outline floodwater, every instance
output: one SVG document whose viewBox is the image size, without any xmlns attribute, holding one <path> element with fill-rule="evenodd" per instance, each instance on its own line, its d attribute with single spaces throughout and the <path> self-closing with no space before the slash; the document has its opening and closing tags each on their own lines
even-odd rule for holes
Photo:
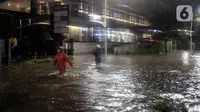
<svg viewBox="0 0 200 112">
<path fill-rule="evenodd" d="M 181 52 L 175 52 L 162 55 L 140 55 L 126 56 L 128 55 L 120 56 L 108 56 L 101 66 L 96 66 L 93 57 L 88 55 L 84 56 L 83 55 L 74 57 L 74 68 L 68 70 L 64 77 L 55 76 L 55 68 L 50 67 L 49 73 L 37 72 L 39 75 L 34 83 L 22 86 L 20 90 L 24 88 L 28 91 L 32 91 L 24 98 L 21 94 L 22 99 L 20 104 L 16 103 L 10 103 L 14 106 L 8 106 L 5 110 L 9 112 L 60 112 L 151 112 L 150 105 L 155 102 L 163 98 L 178 100 L 184 103 L 190 112 L 200 112 L 200 52 L 195 52 L 191 53 L 188 51 L 183 51 Z"/>
</svg>

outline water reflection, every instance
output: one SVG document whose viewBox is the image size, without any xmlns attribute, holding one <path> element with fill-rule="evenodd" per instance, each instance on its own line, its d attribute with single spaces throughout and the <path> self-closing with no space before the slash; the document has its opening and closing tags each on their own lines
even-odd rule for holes
<svg viewBox="0 0 200 112">
<path fill-rule="evenodd" d="M 109 56 L 104 62 L 101 66 L 96 66 L 94 60 L 93 56 L 74 56 L 75 64 L 75 68 L 68 71 L 63 78 L 40 78 L 36 93 L 34 93 L 34 98 L 43 98 L 39 102 L 31 104 L 34 105 L 38 105 L 35 107 L 41 107 L 36 110 L 39 111 L 43 110 L 45 111 L 49 110 L 50 111 L 90 111 L 94 112 L 99 111 L 105 112 L 109 111 L 114 112 L 127 112 L 131 111 L 138 112 L 148 112 L 151 110 L 149 106 L 153 103 L 163 98 L 179 100 L 185 104 L 189 110 L 189 112 L 197 111 L 198 112 L 200 107 L 200 53 L 197 52 L 191 55 L 190 52 L 177 52 L 175 53 L 170 53 L 163 55 L 144 55 L 136 56 L 138 55 L 130 56 Z M 18 110 L 23 111 L 23 107 Z M 54 71 L 51 75 L 56 73 Z"/>
<path fill-rule="evenodd" d="M 182 60 L 185 65 L 188 65 L 189 63 L 189 52 L 188 51 L 184 51 L 182 54 Z"/>
</svg>

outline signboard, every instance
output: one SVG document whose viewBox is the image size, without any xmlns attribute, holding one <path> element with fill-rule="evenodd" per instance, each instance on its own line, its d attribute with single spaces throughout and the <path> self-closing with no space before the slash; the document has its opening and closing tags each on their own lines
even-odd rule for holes
<svg viewBox="0 0 200 112">
<path fill-rule="evenodd" d="M 69 5 L 56 5 L 58 6 L 54 6 L 54 33 L 58 33 L 62 34 L 64 33 L 68 33 L 67 25 L 69 25 Z"/>
<path fill-rule="evenodd" d="M 189 22 L 193 20 L 193 10 L 192 6 L 188 5 L 179 5 L 178 7 L 177 5 L 176 14 L 177 21 L 184 22 Z"/>
</svg>

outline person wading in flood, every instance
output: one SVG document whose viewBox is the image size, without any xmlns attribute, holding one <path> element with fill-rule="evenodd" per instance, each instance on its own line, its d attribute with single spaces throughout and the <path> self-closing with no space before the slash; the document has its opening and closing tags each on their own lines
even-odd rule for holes
<svg viewBox="0 0 200 112">
<path fill-rule="evenodd" d="M 62 77 L 66 71 L 66 67 L 68 67 L 66 65 L 67 61 L 72 68 L 73 66 L 72 62 L 69 58 L 64 52 L 64 49 L 61 45 L 60 48 L 59 46 L 57 50 L 57 54 L 54 59 L 53 61 L 55 66 L 57 63 L 59 71 L 59 72 Z"/>
<path fill-rule="evenodd" d="M 96 65 L 100 65 L 102 61 L 102 56 L 101 58 L 102 52 L 101 47 L 102 46 L 98 45 L 97 45 L 95 50 L 94 48 L 93 54 L 95 57 L 95 59 Z"/>
</svg>

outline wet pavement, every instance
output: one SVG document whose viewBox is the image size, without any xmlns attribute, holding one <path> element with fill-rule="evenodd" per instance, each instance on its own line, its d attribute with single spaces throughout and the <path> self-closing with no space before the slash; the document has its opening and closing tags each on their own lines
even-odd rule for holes
<svg viewBox="0 0 200 112">
<path fill-rule="evenodd" d="M 6 95 L 1 92 L 1 99 L 11 98 L 10 104 L 9 101 L 2 101 L 5 105 L 10 105 L 3 108 L 5 111 L 12 112 L 79 112 L 77 111 L 84 112 L 152 112 L 150 105 L 162 99 L 162 98 L 178 100 L 184 103 L 190 112 L 200 112 L 200 52 L 195 52 L 191 53 L 187 51 L 183 51 L 181 52 L 175 52 L 162 55 L 144 55 L 122 56 L 108 56 L 107 59 L 104 59 L 104 63 L 100 66 L 96 66 L 93 57 L 89 55 L 83 56 L 84 55 L 74 57 L 74 68 L 68 70 L 68 71 L 63 78 L 56 76 L 55 67 L 49 64 L 31 68 L 17 69 L 17 67 L 10 72 L 9 80 L 12 75 L 12 81 L 10 81 L 10 86 L 6 86 L 6 89 L 1 89 L 4 93 L 9 91 Z M 1 76 L 2 84 L 1 88 L 5 88 L 4 80 L 9 78 L 5 76 Z M 12 100 L 18 97 L 18 98 L 17 103 Z M 16 90 L 18 95 L 14 95 Z M 20 95 L 18 91 L 21 91 Z M 25 74 L 27 75 L 20 75 Z"/>
</svg>

